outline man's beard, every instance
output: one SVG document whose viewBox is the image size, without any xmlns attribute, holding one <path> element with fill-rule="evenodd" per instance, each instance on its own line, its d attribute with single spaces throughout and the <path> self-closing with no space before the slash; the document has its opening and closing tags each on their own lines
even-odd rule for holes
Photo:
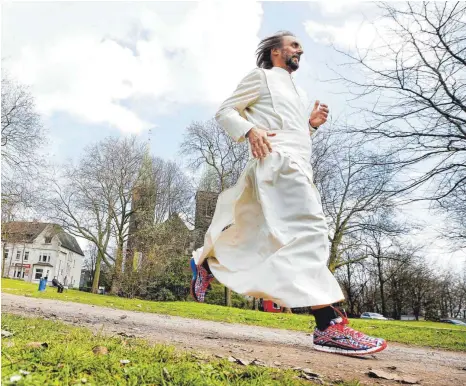
<svg viewBox="0 0 466 386">
<path fill-rule="evenodd" d="M 298 55 L 295 55 L 288 57 L 285 62 L 285 63 L 291 70 L 295 71 L 299 68 L 299 64 L 300 56 Z M 293 61 L 294 57 L 295 58 L 299 59 L 297 61 Z"/>
</svg>

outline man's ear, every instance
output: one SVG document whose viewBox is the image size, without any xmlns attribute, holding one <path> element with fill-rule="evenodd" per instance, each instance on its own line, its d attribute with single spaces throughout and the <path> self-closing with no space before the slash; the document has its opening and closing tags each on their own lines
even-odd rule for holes
<svg viewBox="0 0 466 386">
<path fill-rule="evenodd" d="M 272 48 L 271 50 L 271 54 L 272 56 L 276 56 L 279 55 L 280 51 L 280 48 Z"/>
</svg>

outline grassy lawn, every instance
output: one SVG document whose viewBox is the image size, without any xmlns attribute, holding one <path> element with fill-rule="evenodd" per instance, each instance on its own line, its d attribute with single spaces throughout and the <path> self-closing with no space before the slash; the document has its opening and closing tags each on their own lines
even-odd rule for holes
<svg viewBox="0 0 466 386">
<path fill-rule="evenodd" d="M 192 318 L 277 328 L 309 332 L 314 328 L 314 319 L 308 315 L 276 314 L 189 302 L 155 302 L 136 299 L 129 299 L 110 296 L 98 295 L 72 290 L 59 295 L 55 289 L 48 287 L 45 292 L 37 292 L 37 285 L 13 279 L 2 279 L 2 291 L 9 293 L 40 298 L 53 299 L 103 306 L 119 309 L 165 314 Z M 462 327 L 433 322 L 416 321 L 384 321 L 352 319 L 351 326 L 366 333 L 384 338 L 391 342 L 396 342 L 419 346 L 423 346 L 460 351 L 466 351 L 466 327 Z"/>
<path fill-rule="evenodd" d="M 96 335 L 84 328 L 72 327 L 60 322 L 54 322 L 37 318 L 25 318 L 3 313 L 2 318 L 2 329 L 14 334 L 2 339 L 2 384 L 31 385 L 188 385 L 196 386 L 207 385 L 310 385 L 315 384 L 298 377 L 301 373 L 290 370 L 281 370 L 255 366 L 240 366 L 229 362 L 225 359 L 216 359 L 200 356 L 194 353 L 182 353 L 169 346 L 149 344 L 143 340 Z M 359 385 L 355 382 L 345 386 Z M 37 347 L 30 347 L 33 342 Z"/>
</svg>

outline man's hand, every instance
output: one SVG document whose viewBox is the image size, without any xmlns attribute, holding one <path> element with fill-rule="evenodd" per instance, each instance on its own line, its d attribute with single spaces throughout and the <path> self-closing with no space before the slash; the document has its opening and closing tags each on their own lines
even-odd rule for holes
<svg viewBox="0 0 466 386">
<path fill-rule="evenodd" d="M 247 137 L 251 146 L 252 154 L 254 158 L 265 158 L 272 150 L 271 143 L 268 141 L 268 137 L 276 136 L 276 133 L 265 130 L 258 128 L 254 127 L 247 132 Z"/>
<path fill-rule="evenodd" d="M 325 104 L 320 104 L 320 100 L 316 100 L 312 111 L 309 120 L 311 126 L 316 128 L 325 123 L 327 120 L 328 115 L 329 111 L 328 106 Z"/>
</svg>

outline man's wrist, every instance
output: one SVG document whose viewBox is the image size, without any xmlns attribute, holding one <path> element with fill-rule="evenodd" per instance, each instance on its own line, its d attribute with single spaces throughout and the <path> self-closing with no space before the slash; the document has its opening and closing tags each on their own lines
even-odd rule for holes
<svg viewBox="0 0 466 386">
<path fill-rule="evenodd" d="M 245 134 L 245 138 L 249 138 L 248 137 L 251 132 L 253 128 L 254 130 L 254 127 L 251 127 Z"/>
<path fill-rule="evenodd" d="M 309 123 L 310 127 L 314 129 L 314 130 L 318 130 L 319 126 L 318 124 L 318 126 L 314 126 L 309 119 Z"/>
</svg>

